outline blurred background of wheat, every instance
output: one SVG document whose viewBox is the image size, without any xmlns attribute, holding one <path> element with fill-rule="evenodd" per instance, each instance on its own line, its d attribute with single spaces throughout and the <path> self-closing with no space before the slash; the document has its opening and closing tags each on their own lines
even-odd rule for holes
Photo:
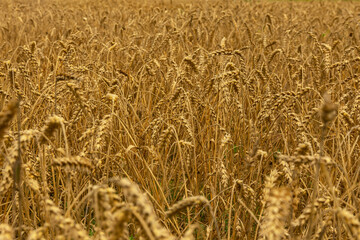
<svg viewBox="0 0 360 240">
<path fill-rule="evenodd" d="M 0 166 L 0 239 L 261 239 L 360 239 L 359 202 L 360 62 L 359 32 L 360 4 L 349 2 L 261 2 L 229 1 L 222 3 L 207 1 L 193 3 L 184 1 L 160 2 L 84 1 L 43 1 L 1 1 L 0 22 L 0 131 L 1 145 Z"/>
</svg>

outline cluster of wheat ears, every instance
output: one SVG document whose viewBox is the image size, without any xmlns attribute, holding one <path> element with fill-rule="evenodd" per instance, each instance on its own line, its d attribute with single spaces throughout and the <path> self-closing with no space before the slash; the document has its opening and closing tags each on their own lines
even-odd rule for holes
<svg viewBox="0 0 360 240">
<path fill-rule="evenodd" d="M 0 24 L 0 150 L 0 239 L 67 239 L 148 239 L 153 240 L 186 239 L 360 239 L 359 211 L 360 207 L 360 66 L 360 4 L 348 2 L 253 2 L 244 1 L 210 2 L 131 2 L 116 0 L 96 1 L 84 0 L 76 2 L 45 0 L 41 1 L 1 1 Z"/>
</svg>

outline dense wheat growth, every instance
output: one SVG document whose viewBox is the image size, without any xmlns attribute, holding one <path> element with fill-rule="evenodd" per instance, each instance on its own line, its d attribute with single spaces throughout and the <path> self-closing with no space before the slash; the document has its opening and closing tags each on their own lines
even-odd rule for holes
<svg viewBox="0 0 360 240">
<path fill-rule="evenodd" d="M 80 239 L 113 240 L 148 239 L 153 240 L 234 239 L 360 239 L 360 35 L 360 3 L 348 2 L 204 1 L 158 2 L 109 0 L 103 1 L 58 1 L 54 0 L 26 1 L 0 1 L 0 113 L 0 239 L 52 239 L 63 240 Z"/>
</svg>

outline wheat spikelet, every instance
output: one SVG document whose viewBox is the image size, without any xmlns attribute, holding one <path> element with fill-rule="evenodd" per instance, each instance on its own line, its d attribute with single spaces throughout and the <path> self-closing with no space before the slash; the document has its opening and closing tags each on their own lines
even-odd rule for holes
<svg viewBox="0 0 360 240">
<path fill-rule="evenodd" d="M 190 67 L 195 73 L 199 73 L 199 69 L 198 69 L 197 65 L 192 58 L 188 56 L 189 57 L 185 57 L 183 61 L 190 66 Z"/>
<path fill-rule="evenodd" d="M 319 89 L 320 88 L 321 72 L 320 65 L 318 57 L 314 56 L 313 57 L 313 64 L 312 66 L 314 74 L 314 79 L 313 83 L 316 89 Z"/>
<path fill-rule="evenodd" d="M 53 161 L 53 165 L 56 166 L 63 167 L 66 169 L 70 170 L 74 170 L 74 169 L 83 171 L 88 172 L 89 172 L 95 167 L 91 164 L 90 160 L 83 157 L 77 156 L 70 156 L 72 157 L 55 158 Z"/>
<path fill-rule="evenodd" d="M 280 159 L 280 162 L 279 162 L 282 169 L 281 173 L 285 176 L 289 183 L 292 183 L 294 179 L 293 176 L 293 172 L 295 165 L 285 161 L 282 159 Z"/>
<path fill-rule="evenodd" d="M 257 149 L 255 155 L 252 157 L 258 161 L 260 161 L 268 157 L 268 153 L 267 152 L 260 149 Z"/>
<path fill-rule="evenodd" d="M 106 240 L 109 238 L 107 238 L 105 233 L 100 228 L 96 227 L 94 228 L 95 234 L 93 235 L 93 239 L 96 240 Z"/>
<path fill-rule="evenodd" d="M 221 91 L 223 94 L 226 105 L 230 105 L 231 98 L 231 94 L 228 87 L 228 82 L 222 81 L 221 82 L 220 87 Z"/>
<path fill-rule="evenodd" d="M 229 180 L 230 176 L 229 175 L 226 167 L 225 166 L 223 161 L 221 160 L 219 160 L 218 167 L 218 172 L 220 172 L 221 180 L 220 182 L 223 187 L 226 188 L 227 188 L 229 184 Z"/>
<path fill-rule="evenodd" d="M 194 137 L 191 125 L 189 121 L 182 115 L 181 115 L 179 119 L 184 126 L 185 126 L 186 130 L 186 131 L 190 137 L 192 141 L 194 138 Z"/>
<path fill-rule="evenodd" d="M 313 165 L 318 161 L 320 157 L 319 154 L 311 155 L 305 155 L 293 156 L 281 155 L 280 153 L 279 158 L 282 160 L 286 162 L 292 163 L 298 165 L 307 165 L 305 164 Z M 322 156 L 321 158 L 321 162 L 326 164 L 327 165 L 331 165 L 335 162 L 329 157 L 327 156 Z"/>
<path fill-rule="evenodd" d="M 340 217 L 344 222 L 349 229 L 350 230 L 350 234 L 349 235 L 353 237 L 355 239 L 359 239 L 360 237 L 360 223 L 358 219 L 351 213 L 348 210 L 344 209 L 336 209 L 336 215 Z"/>
<path fill-rule="evenodd" d="M 40 185 L 38 181 L 32 173 L 31 175 L 31 172 L 27 166 L 25 166 L 25 174 L 24 181 L 27 186 L 36 193 L 39 194 L 40 194 Z"/>
<path fill-rule="evenodd" d="M 321 109 L 321 118 L 324 124 L 325 125 L 326 125 L 336 117 L 337 113 L 337 105 L 334 104 L 331 100 L 331 96 L 327 93 L 325 94 L 324 95 L 324 102 Z"/>
<path fill-rule="evenodd" d="M 335 236 L 336 234 L 336 230 L 332 227 L 333 223 L 333 216 L 329 215 L 330 216 L 325 216 L 325 219 L 322 219 L 320 226 L 317 230 L 317 231 L 314 235 L 312 239 L 316 240 L 321 239 L 325 236 L 326 238 L 326 232 L 329 232 L 329 235 L 331 235 Z"/>
<path fill-rule="evenodd" d="M 89 239 L 88 235 L 82 228 L 79 224 L 75 223 L 73 219 L 64 217 L 61 210 L 56 206 L 52 200 L 48 199 L 44 199 L 42 203 L 44 208 L 45 208 L 46 217 L 46 221 L 48 221 L 52 223 L 52 224 L 48 226 L 52 228 L 55 230 L 55 234 L 60 236 L 64 238 L 83 239 Z"/>
<path fill-rule="evenodd" d="M 266 239 L 272 240 L 281 239 L 285 236 L 287 232 L 285 228 L 286 227 L 286 223 L 290 213 L 290 209 L 291 197 L 290 191 L 286 188 L 272 188 L 267 199 L 266 204 L 265 215 L 260 228 L 261 230 L 260 235 Z"/>
<path fill-rule="evenodd" d="M 165 149 L 165 148 L 169 143 L 170 142 L 173 135 L 173 128 L 170 126 L 162 132 L 160 136 L 158 141 L 158 145 L 159 149 Z"/>
<path fill-rule="evenodd" d="M 81 88 L 75 83 L 69 82 L 71 83 L 66 83 L 66 86 L 70 89 L 71 93 L 75 96 L 79 103 L 82 109 L 84 108 L 89 109 L 90 107 L 87 103 L 86 99 L 84 95 L 84 92 L 80 90 Z"/>
<path fill-rule="evenodd" d="M 30 231 L 29 235 L 28 236 L 27 240 L 45 240 L 46 238 L 46 233 L 49 227 L 49 224 L 45 224 L 45 226 L 39 227 L 37 229 Z"/>
<path fill-rule="evenodd" d="M 121 236 L 123 237 L 128 234 L 127 229 L 127 224 L 129 217 L 123 211 L 124 203 L 122 203 L 119 196 L 113 188 L 98 186 L 93 186 L 92 191 L 93 196 L 94 200 L 94 206 L 96 218 L 100 223 L 101 231 L 105 234 L 113 239 L 117 236 Z"/>
<path fill-rule="evenodd" d="M 94 148 L 95 146 L 95 151 L 99 151 L 105 144 L 105 142 L 104 138 L 106 133 L 109 128 L 109 126 L 111 123 L 111 115 L 105 115 L 101 121 L 100 122 L 98 129 L 95 139 Z"/>
<path fill-rule="evenodd" d="M 14 235 L 12 227 L 7 224 L 3 223 L 1 224 L 0 225 L 0 239 L 3 240 L 10 240 L 14 239 Z"/>
<path fill-rule="evenodd" d="M 235 182 L 240 190 L 242 194 L 240 195 L 246 200 L 250 203 L 251 209 L 254 209 L 257 203 L 257 201 L 255 198 L 255 192 L 253 188 L 247 184 L 243 182 L 243 180 L 236 179 Z"/>
<path fill-rule="evenodd" d="M 251 31 L 248 25 L 249 24 L 244 23 L 247 35 L 248 38 L 251 44 L 254 45 L 253 41 L 252 40 L 252 36 Z"/>
<path fill-rule="evenodd" d="M 64 119 L 58 116 L 55 115 L 48 118 L 44 126 L 41 130 L 41 135 L 39 140 L 41 143 L 45 143 L 46 139 L 52 136 L 56 129 L 57 129 L 65 122 Z"/>
<path fill-rule="evenodd" d="M 331 63 L 330 53 L 331 51 L 331 46 L 328 45 L 323 43 L 324 44 L 321 44 L 324 54 L 324 65 L 326 73 L 328 73 L 330 71 Z"/>
<path fill-rule="evenodd" d="M 270 55 L 269 59 L 268 60 L 268 64 L 270 64 L 273 60 L 277 54 L 281 54 L 282 53 L 282 49 L 275 49 Z"/>
<path fill-rule="evenodd" d="M 131 216 L 131 211 L 125 207 L 114 212 L 112 221 L 108 221 L 110 225 L 108 230 L 110 238 L 110 240 L 120 239 L 125 240 L 129 238 L 129 234 L 127 230 L 129 218 L 130 214 Z"/>
<path fill-rule="evenodd" d="M 178 212 L 185 208 L 190 207 L 194 205 L 208 205 L 209 203 L 209 202 L 205 197 L 201 196 L 196 196 L 192 197 L 186 198 L 176 203 L 170 207 L 168 211 L 166 211 L 165 215 L 169 218 L 174 215 Z"/>
<path fill-rule="evenodd" d="M 321 45 L 318 40 L 317 35 L 316 37 L 315 33 L 312 32 L 308 32 L 308 33 L 310 36 L 315 42 L 317 48 L 321 51 L 324 49 L 322 48 Z"/>
<path fill-rule="evenodd" d="M 311 146 L 309 142 L 307 142 L 299 144 L 297 148 L 295 149 L 295 153 L 293 154 L 298 155 L 307 155 L 311 153 Z"/>
<path fill-rule="evenodd" d="M 329 207 L 331 202 L 331 199 L 328 197 L 323 197 L 316 199 L 316 200 L 313 205 L 312 203 L 307 205 L 303 210 L 300 216 L 296 219 L 291 222 L 292 227 L 296 227 L 304 225 L 306 222 L 310 217 L 312 213 L 313 212 L 317 212 L 321 210 L 324 206 Z"/>
<path fill-rule="evenodd" d="M 353 126 L 354 124 L 354 120 L 352 119 L 350 114 L 344 110 L 342 110 L 339 115 L 340 115 L 345 122 L 348 127 L 349 128 Z"/>
<path fill-rule="evenodd" d="M 127 179 L 122 179 L 117 182 L 122 189 L 128 201 L 132 203 L 136 207 L 137 207 L 141 216 L 143 217 L 146 224 L 149 228 L 156 239 L 173 239 L 173 238 L 166 228 L 163 227 L 158 221 L 158 219 L 149 201 L 145 195 L 141 194 L 140 190 L 137 185 L 133 184 Z"/>
<path fill-rule="evenodd" d="M 2 169 L 2 179 L 0 183 L 0 191 L 1 195 L 5 196 L 5 194 L 11 187 L 13 183 L 13 177 L 14 171 L 13 167 L 15 163 L 18 158 L 18 154 L 19 152 L 18 150 L 19 146 L 17 141 L 15 141 L 11 149 L 10 150 Z"/>
<path fill-rule="evenodd" d="M 221 144 L 220 146 L 223 150 L 224 148 L 227 144 L 232 144 L 233 142 L 233 141 L 230 134 L 228 132 L 224 131 L 224 135 L 222 139 L 221 140 Z"/>
<path fill-rule="evenodd" d="M 195 229 L 199 227 L 195 224 L 191 225 L 190 225 L 184 234 L 180 239 L 181 240 L 191 240 L 195 239 L 193 235 L 195 230 L 197 230 Z"/>
<path fill-rule="evenodd" d="M 275 182 L 277 181 L 278 177 L 278 171 L 275 169 L 273 169 L 270 173 L 270 175 L 268 176 L 266 176 L 263 192 L 263 200 L 265 204 L 268 200 L 271 189 L 275 187 Z"/>
<path fill-rule="evenodd" d="M 354 120 L 354 118 L 359 116 L 360 108 L 360 95 L 358 92 L 354 100 L 353 106 L 350 113 L 350 115 Z"/>
<path fill-rule="evenodd" d="M 11 102 L 7 107 L 7 108 L 0 113 L 0 138 L 1 140 L 4 136 L 6 131 L 10 124 L 11 119 L 13 118 L 17 111 L 17 110 L 19 103 L 17 102 Z"/>
<path fill-rule="evenodd" d="M 315 107 L 316 108 L 313 108 L 304 116 L 303 121 L 304 126 L 307 126 L 310 122 L 312 118 L 313 118 L 315 114 L 319 112 L 319 108 Z"/>
<path fill-rule="evenodd" d="M 113 102 L 114 102 L 119 98 L 118 95 L 110 93 L 109 92 L 106 96 L 106 98 Z"/>
</svg>

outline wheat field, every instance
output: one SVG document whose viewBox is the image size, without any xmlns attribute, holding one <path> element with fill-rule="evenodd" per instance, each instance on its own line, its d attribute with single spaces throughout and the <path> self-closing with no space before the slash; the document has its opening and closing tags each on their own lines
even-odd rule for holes
<svg viewBox="0 0 360 240">
<path fill-rule="evenodd" d="M 234 239 L 360 239 L 360 64 L 360 3 L 345 1 L 218 1 L 136 1 L 106 0 L 58 1 L 54 0 L 26 1 L 0 1 L 0 166 L 0 239 L 111 240 L 147 239 L 151 240 Z"/>
</svg>

